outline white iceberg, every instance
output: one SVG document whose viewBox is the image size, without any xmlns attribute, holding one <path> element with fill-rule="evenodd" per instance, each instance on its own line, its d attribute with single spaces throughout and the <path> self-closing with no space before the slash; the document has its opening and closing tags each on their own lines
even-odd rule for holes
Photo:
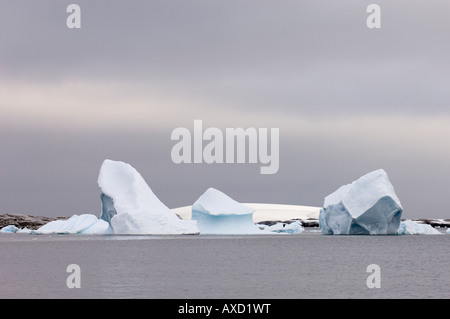
<svg viewBox="0 0 450 319">
<path fill-rule="evenodd" d="M 101 219 L 98 219 L 95 215 L 89 214 L 83 214 L 81 215 L 72 215 L 69 219 L 65 220 L 58 220 L 52 221 L 42 226 L 38 229 L 30 232 L 33 234 L 80 234 L 101 235 L 105 235 L 112 234 L 113 230 L 107 222 Z"/>
<path fill-rule="evenodd" d="M 396 234 L 400 224 L 400 220 L 403 209 L 391 183 L 385 171 L 380 169 L 367 174 L 350 184 L 343 186 L 325 198 L 324 207 L 320 212 L 319 217 L 319 224 L 323 234 L 369 234 L 373 235 L 384 234 Z"/>
<path fill-rule="evenodd" d="M 428 224 L 423 224 L 415 222 L 411 220 L 407 220 L 401 222 L 397 232 L 398 235 L 407 235 L 428 234 L 440 234 L 442 233 Z"/>
<path fill-rule="evenodd" d="M 209 188 L 197 200 L 192 206 L 192 219 L 197 221 L 197 224 L 200 234 L 259 234 L 264 232 L 253 222 L 253 209 L 234 200 L 225 194 L 213 188 Z"/>
<path fill-rule="evenodd" d="M 265 227 L 264 230 L 278 233 L 297 234 L 301 233 L 304 231 L 304 227 L 303 227 L 301 222 L 299 221 L 295 221 L 290 223 L 286 223 L 280 222 L 270 226 Z"/>
<path fill-rule="evenodd" d="M 111 224 L 115 234 L 198 234 L 199 231 L 196 225 L 195 221 L 181 219 L 160 201 L 152 191 L 143 178 L 131 165 L 119 161 L 105 160 L 102 165 L 98 179 L 98 184 L 101 190 L 102 210 L 101 218 Z"/>
<path fill-rule="evenodd" d="M 110 224 L 102 219 L 98 219 L 90 226 L 84 229 L 80 234 L 87 235 L 110 235 L 114 234 L 114 232 Z"/>
<path fill-rule="evenodd" d="M 29 234 L 33 232 L 33 230 L 26 227 L 24 228 L 18 229 L 16 233 L 20 233 Z"/>
</svg>

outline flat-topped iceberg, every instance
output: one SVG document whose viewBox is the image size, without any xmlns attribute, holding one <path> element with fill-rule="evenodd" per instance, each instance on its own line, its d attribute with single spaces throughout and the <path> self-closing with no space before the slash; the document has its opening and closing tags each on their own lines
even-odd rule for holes
<svg viewBox="0 0 450 319">
<path fill-rule="evenodd" d="M 373 235 L 390 234 L 396 234 L 400 224 L 400 220 L 403 209 L 391 183 L 385 171 L 380 169 L 363 176 L 350 184 L 342 186 L 334 192 L 326 197 L 324 201 L 324 206 L 319 215 L 319 224 L 323 234 L 369 234 Z"/>
<path fill-rule="evenodd" d="M 192 206 L 192 219 L 197 221 L 197 225 L 201 234 L 254 234 L 263 233 L 263 231 L 257 227 L 253 221 L 253 209 L 236 201 L 220 191 L 213 188 L 208 188 L 197 200 Z"/>
<path fill-rule="evenodd" d="M 432 234 L 442 234 L 438 230 L 432 227 L 431 225 L 418 223 L 411 220 L 406 220 L 401 222 L 397 232 L 398 235 L 405 235 Z"/>
<path fill-rule="evenodd" d="M 115 234 L 195 234 L 200 233 L 194 221 L 181 219 L 159 200 L 147 184 L 143 178 L 131 165 L 119 161 L 105 160 L 102 165 L 98 179 L 98 184 L 101 190 L 102 210 L 101 218 L 111 224 Z"/>
<path fill-rule="evenodd" d="M 58 220 L 52 221 L 31 232 L 33 234 L 79 234 L 102 235 L 108 235 L 113 233 L 112 229 L 108 222 L 98 218 L 94 215 L 90 214 L 86 214 L 78 215 L 75 214 L 66 220 Z"/>
</svg>

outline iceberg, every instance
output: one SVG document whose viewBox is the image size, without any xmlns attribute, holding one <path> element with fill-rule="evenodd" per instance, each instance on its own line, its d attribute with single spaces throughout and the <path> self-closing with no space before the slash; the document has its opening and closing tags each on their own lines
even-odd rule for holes
<svg viewBox="0 0 450 319">
<path fill-rule="evenodd" d="M 197 200 L 192 206 L 192 219 L 197 221 L 197 224 L 200 234 L 257 234 L 264 233 L 253 221 L 253 209 L 234 200 L 220 191 L 213 188 L 208 188 Z"/>
<path fill-rule="evenodd" d="M 110 235 L 114 234 L 114 232 L 110 224 L 105 221 L 101 219 L 98 219 L 90 226 L 81 231 L 80 234 L 87 235 Z"/>
<path fill-rule="evenodd" d="M 380 169 L 363 176 L 350 184 L 342 186 L 334 192 L 326 197 L 324 201 L 324 206 L 319 215 L 319 225 L 323 234 L 368 234 L 373 235 L 392 234 L 396 234 L 400 224 L 400 220 L 403 209 L 399 200 L 395 193 L 394 189 L 388 178 L 387 174 L 384 170 Z"/>
<path fill-rule="evenodd" d="M 98 179 L 98 183 L 101 193 L 102 208 L 101 219 L 109 223 L 116 234 L 198 234 L 199 232 L 195 221 L 181 219 L 159 200 L 147 184 L 141 175 L 129 164 L 119 161 L 105 160 L 101 167 Z"/>
<path fill-rule="evenodd" d="M 8 225 L 0 229 L 0 233 L 31 233 L 32 231 L 33 230 L 26 228 L 28 227 L 22 228 L 20 228 L 15 225 Z"/>
<path fill-rule="evenodd" d="M 417 223 L 411 220 L 407 220 L 405 221 L 401 221 L 400 225 L 397 231 L 398 236 L 399 235 L 407 235 L 428 234 L 442 234 L 438 230 L 434 228 L 430 225 L 429 224 L 425 224 Z"/>
<path fill-rule="evenodd" d="M 30 234 L 33 230 L 26 227 L 23 228 L 19 229 L 18 229 L 16 233 L 19 233 Z"/>
<path fill-rule="evenodd" d="M 106 235 L 114 233 L 111 226 L 105 221 L 92 214 L 83 214 L 81 215 L 72 215 L 69 219 L 65 220 L 58 220 L 52 221 L 31 232 L 33 234 L 79 234 L 102 235 Z"/>
<path fill-rule="evenodd" d="M 447 232 L 446 230 L 447 234 L 450 234 L 450 228 L 447 228 Z"/>
<path fill-rule="evenodd" d="M 20 230 L 19 229 L 17 226 L 13 225 L 8 225 L 0 229 L 0 233 L 16 233 Z"/>
<path fill-rule="evenodd" d="M 278 233 L 297 234 L 301 233 L 304 231 L 304 227 L 303 227 L 301 222 L 299 221 L 295 221 L 290 223 L 286 223 L 280 222 L 270 226 L 265 227 L 264 230 Z"/>
</svg>

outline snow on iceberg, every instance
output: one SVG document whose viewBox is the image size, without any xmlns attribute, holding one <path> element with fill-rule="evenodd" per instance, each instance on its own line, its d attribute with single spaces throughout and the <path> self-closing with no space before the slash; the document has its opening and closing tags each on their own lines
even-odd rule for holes
<svg viewBox="0 0 450 319">
<path fill-rule="evenodd" d="M 98 219 L 95 215 L 89 214 L 83 214 L 81 215 L 72 215 L 69 219 L 65 220 L 58 220 L 52 221 L 42 226 L 38 229 L 30 232 L 33 234 L 80 234 L 103 235 L 111 234 L 113 233 L 112 229 L 108 223 L 102 219 Z"/>
<path fill-rule="evenodd" d="M 385 171 L 380 169 L 363 176 L 350 184 L 342 186 L 334 192 L 326 197 L 324 201 L 324 208 L 320 211 L 319 218 L 319 224 L 323 234 L 369 234 L 373 235 L 382 234 L 396 234 L 399 227 L 401 215 L 403 210 L 400 201 L 396 195 Z"/>
<path fill-rule="evenodd" d="M 441 234 L 438 230 L 434 228 L 430 225 L 429 224 L 425 224 L 417 223 L 411 220 L 407 220 L 401 222 L 397 232 L 398 235 L 407 235 L 428 234 Z"/>
<path fill-rule="evenodd" d="M 192 206 L 192 219 L 197 221 L 197 225 L 201 234 L 255 234 L 264 233 L 253 221 L 253 209 L 234 200 L 220 191 L 213 188 L 208 188 L 197 200 Z"/>
<path fill-rule="evenodd" d="M 198 234 L 198 230 L 195 221 L 181 219 L 160 201 L 152 191 L 143 178 L 131 165 L 119 161 L 105 160 L 102 165 L 98 179 L 98 184 L 101 190 L 102 210 L 101 219 L 110 223 L 114 231 L 114 234 Z"/>
</svg>

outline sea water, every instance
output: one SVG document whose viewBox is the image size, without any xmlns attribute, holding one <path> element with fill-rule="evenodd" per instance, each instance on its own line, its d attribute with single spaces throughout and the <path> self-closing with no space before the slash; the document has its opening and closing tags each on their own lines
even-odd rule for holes
<svg viewBox="0 0 450 319">
<path fill-rule="evenodd" d="M 308 228 L 304 233 L 293 235 L 197 236 L 106 236 L 0 234 L 0 298 L 233 298 L 450 298 L 450 235 L 358 236 L 328 236 Z M 79 287 L 70 288 L 69 279 L 76 274 Z M 380 288 L 370 288 L 369 283 L 375 274 Z M 74 273 L 69 265 L 78 265 L 78 273 Z M 378 266 L 377 274 L 372 273 L 370 265 Z"/>
</svg>

